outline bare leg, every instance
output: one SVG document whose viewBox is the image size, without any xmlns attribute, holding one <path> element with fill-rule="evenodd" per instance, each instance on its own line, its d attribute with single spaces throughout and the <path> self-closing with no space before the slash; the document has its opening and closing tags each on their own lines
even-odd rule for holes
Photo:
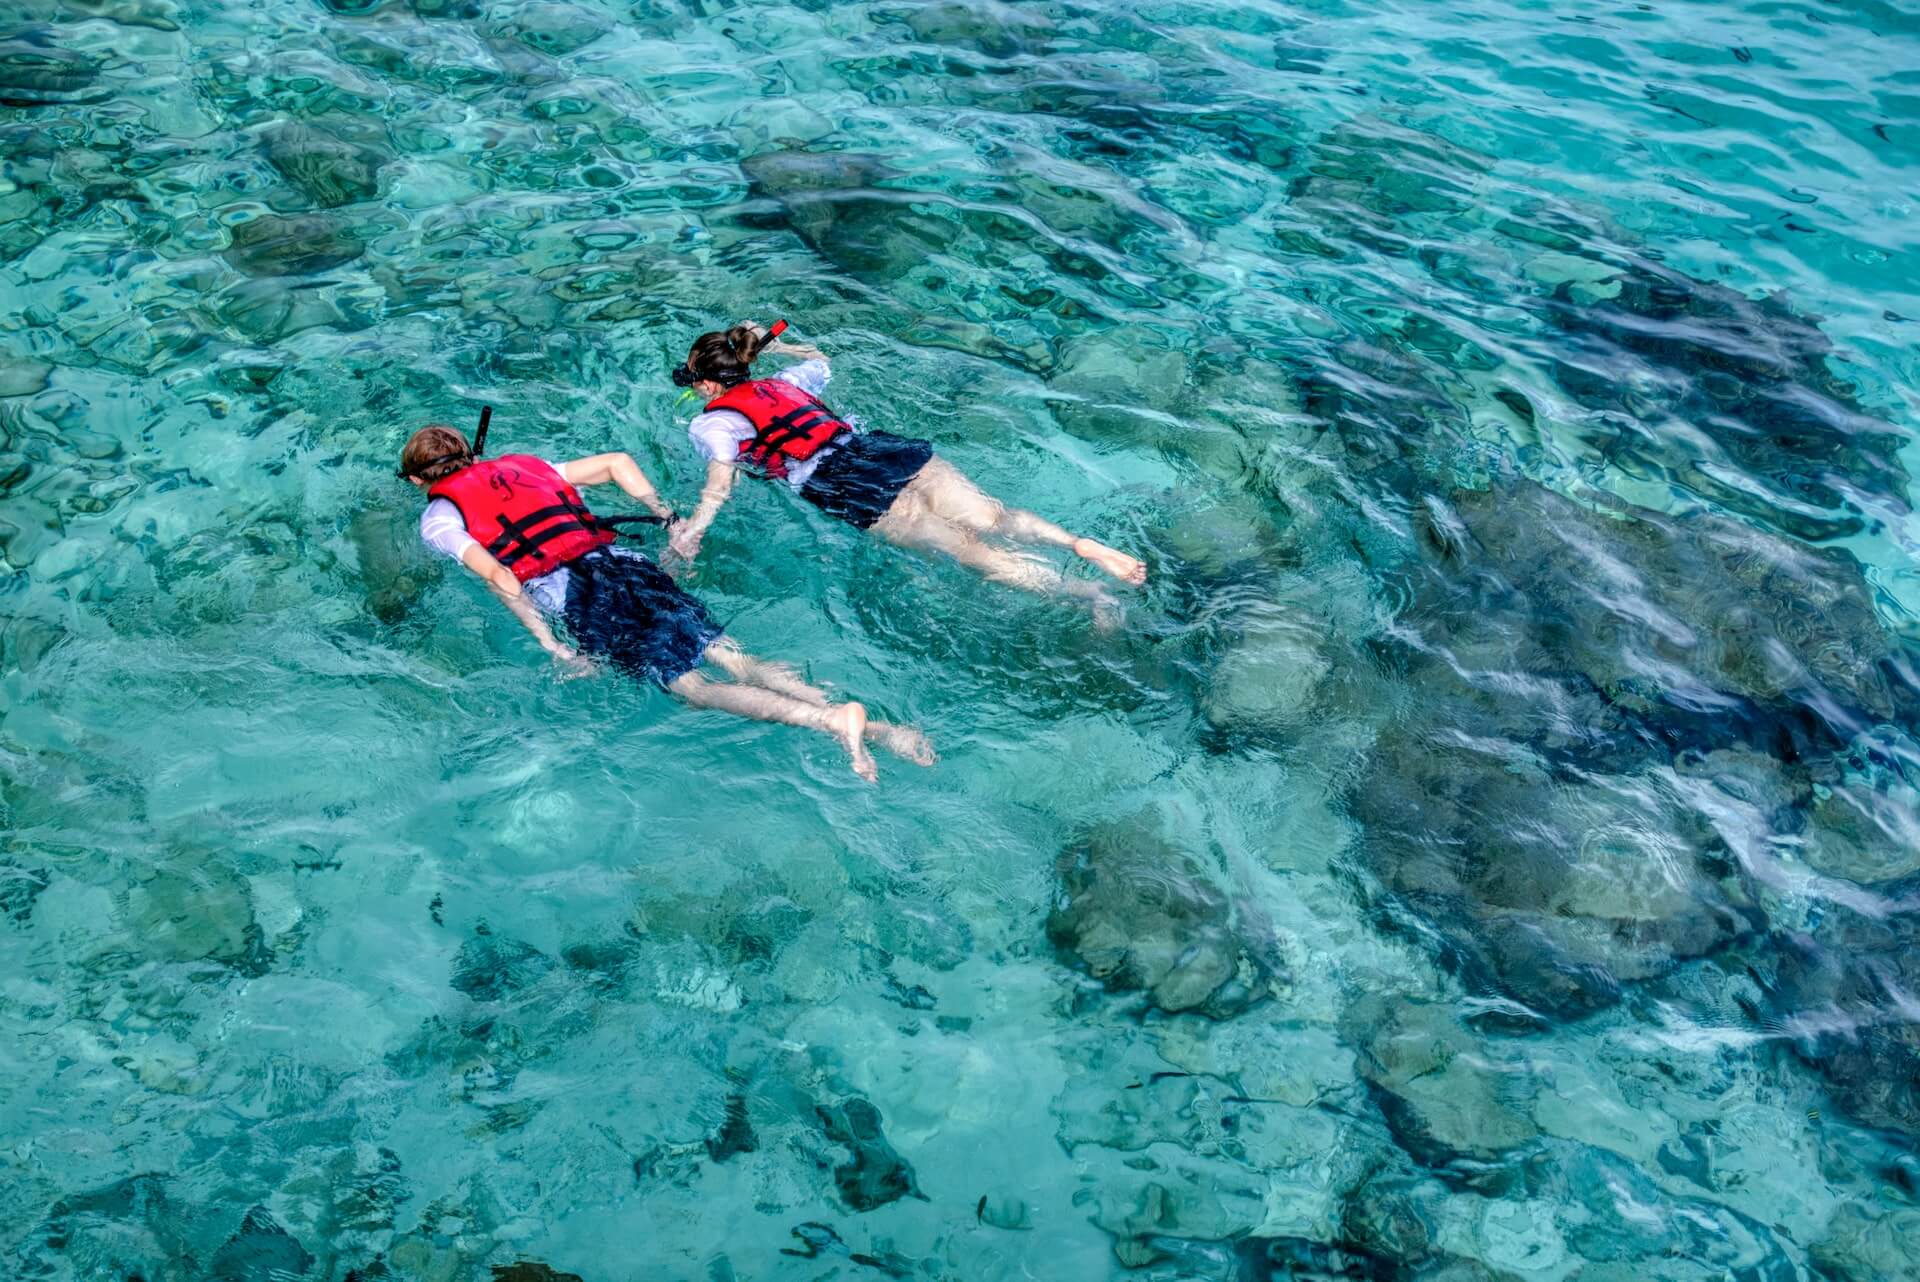
<svg viewBox="0 0 1920 1282">
<path fill-rule="evenodd" d="M 747 653 L 729 639 L 723 638 L 710 645 L 704 653 L 705 658 L 720 667 L 736 680 L 782 694 L 801 701 L 823 707 L 831 702 L 825 691 L 809 685 L 790 665 L 760 659 Z"/>
<path fill-rule="evenodd" d="M 1094 598 L 1105 595 L 1098 585 L 1067 579 L 1057 568 L 1034 558 L 984 543 L 975 533 L 928 509 L 924 504 L 904 493 L 871 530 L 897 545 L 941 552 L 970 567 L 987 579 L 1037 593 L 1063 593 Z"/>
<path fill-rule="evenodd" d="M 1018 542 L 1064 547 L 1118 579 L 1137 586 L 1145 583 L 1145 563 L 1096 541 L 1076 535 L 1030 511 L 1009 507 L 981 490 L 954 466 L 937 456 L 931 459 L 900 497 L 914 496 L 927 510 L 961 528 L 979 534 L 991 534 Z"/>
<path fill-rule="evenodd" d="M 748 654 L 729 639 L 723 638 L 709 645 L 703 656 L 739 681 L 822 708 L 830 706 L 830 697 L 826 692 L 805 682 L 795 670 L 785 664 L 761 659 Z M 866 724 L 865 737 L 897 756 L 923 766 L 932 766 L 937 757 L 928 738 L 918 728 L 870 719 Z"/>
<path fill-rule="evenodd" d="M 866 728 L 866 737 L 896 756 L 923 767 L 930 767 L 939 759 L 928 737 L 917 727 L 869 719 Z"/>
<path fill-rule="evenodd" d="M 824 731 L 839 739 L 850 755 L 855 773 L 870 782 L 877 780 L 877 768 L 864 742 L 867 721 L 864 707 L 856 701 L 824 708 L 774 691 L 745 685 L 709 681 L 697 673 L 688 672 L 671 683 L 667 689 L 691 705 L 723 711 L 751 719 L 769 721 Z"/>
</svg>

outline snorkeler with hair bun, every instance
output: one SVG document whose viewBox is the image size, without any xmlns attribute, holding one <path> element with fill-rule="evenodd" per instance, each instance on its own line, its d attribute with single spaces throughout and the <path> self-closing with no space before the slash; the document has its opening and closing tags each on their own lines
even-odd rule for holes
<svg viewBox="0 0 1920 1282">
<path fill-rule="evenodd" d="M 700 602 L 680 589 L 662 568 L 637 551 L 615 546 L 616 526 L 637 521 L 667 524 L 673 515 L 629 454 L 612 452 L 556 464 L 529 454 L 482 459 L 487 413 L 473 446 L 451 426 L 421 428 L 405 443 L 399 474 L 430 497 L 420 522 L 421 540 L 478 575 L 543 648 L 575 676 L 593 672 L 591 656 L 630 676 L 658 685 L 690 705 L 830 733 L 847 749 L 857 775 L 872 782 L 878 773 L 865 741 L 870 740 L 921 766 L 933 764 L 933 749 L 918 729 L 870 720 L 860 702 L 835 703 L 785 665 L 758 660 L 727 639 Z M 651 516 L 600 518 L 587 509 L 576 487 L 612 483 L 650 509 Z M 555 637 L 548 618 L 564 619 L 574 646 Z M 695 670 L 708 664 L 734 679 L 718 682 Z"/>
<path fill-rule="evenodd" d="M 691 517 L 674 527 L 670 551 L 690 564 L 742 467 L 782 482 L 829 515 L 900 546 L 945 553 L 993 581 L 1040 593 L 1062 592 L 1089 598 L 1100 612 L 1115 607 L 1114 598 L 1098 583 L 1069 578 L 1056 567 L 987 540 L 1066 548 L 1115 579 L 1134 586 L 1145 584 L 1147 567 L 1140 560 L 987 495 L 924 440 L 907 439 L 882 431 L 856 431 L 819 400 L 830 375 L 829 362 L 817 348 L 778 341 L 784 320 L 768 331 L 748 322 L 698 337 L 673 379 L 707 397 L 706 408 L 689 423 L 689 436 L 709 464 L 700 502 Z M 797 356 L 802 362 L 768 378 L 753 377 L 749 367 L 764 352 Z"/>
</svg>

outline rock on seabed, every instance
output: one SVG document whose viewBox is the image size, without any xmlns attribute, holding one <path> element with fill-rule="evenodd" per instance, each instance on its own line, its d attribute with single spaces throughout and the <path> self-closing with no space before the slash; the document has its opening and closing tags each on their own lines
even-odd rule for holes
<svg viewBox="0 0 1920 1282">
<path fill-rule="evenodd" d="M 1156 814 L 1146 810 L 1127 819 L 1097 825 L 1062 849 L 1056 861 L 1060 897 L 1046 924 L 1050 939 L 1065 957 L 1116 992 L 1142 991 L 1156 1007 L 1169 1012 L 1191 1011 L 1222 1019 L 1243 1011 L 1267 997 L 1276 975 L 1274 947 L 1251 914 L 1239 908 L 1194 857 L 1162 836 Z"/>
</svg>

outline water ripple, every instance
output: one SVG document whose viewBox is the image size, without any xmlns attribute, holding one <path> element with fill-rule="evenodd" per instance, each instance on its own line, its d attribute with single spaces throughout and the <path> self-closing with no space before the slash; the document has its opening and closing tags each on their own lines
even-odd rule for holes
<svg viewBox="0 0 1920 1282">
<path fill-rule="evenodd" d="M 1913 1273 L 1920 729 L 1909 318 L 1920 317 L 1911 211 L 1916 17 L 1896 6 L 1739 3 L 1558 14 L 1531 5 L 802 3 L 56 0 L 0 17 L 0 849 L 2 1252 L 18 1277 L 441 1278 L 753 1277 L 862 1268 L 897 1277 L 1902 1277 Z M 988 490 L 1148 554 L 1154 577 L 1114 632 L 811 519 L 768 487 L 741 488 L 690 583 L 742 642 L 935 737 L 942 764 L 858 787 L 827 744 L 543 670 L 510 620 L 418 547 L 392 456 L 412 426 L 497 406 L 495 439 L 556 457 L 625 448 L 679 501 L 701 484 L 664 371 L 700 329 L 781 314 L 834 356 L 833 400 L 870 427 L 927 436 Z"/>
</svg>

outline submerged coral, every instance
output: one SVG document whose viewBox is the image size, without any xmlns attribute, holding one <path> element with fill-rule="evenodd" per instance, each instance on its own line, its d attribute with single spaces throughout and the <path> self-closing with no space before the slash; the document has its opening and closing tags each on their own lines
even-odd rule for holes
<svg viewBox="0 0 1920 1282">
<path fill-rule="evenodd" d="M 1656 977 L 1687 958 L 1713 955 L 1765 926 L 1728 835 L 1662 775 L 1677 751 L 1807 754 L 1832 749 L 1879 720 L 1916 715 L 1897 646 L 1879 624 L 1857 566 L 1844 552 L 1809 549 L 1718 516 L 1665 517 L 1613 503 L 1586 507 L 1528 482 L 1431 499 L 1420 514 L 1427 564 L 1409 571 L 1410 598 L 1392 654 L 1421 693 L 1418 720 L 1382 737 L 1352 809 L 1367 831 L 1367 859 L 1387 887 L 1448 935 L 1455 962 L 1544 1014 L 1580 1015 L 1619 999 L 1621 985 Z"/>
<path fill-rule="evenodd" d="M 64 103 L 93 84 L 101 68 L 96 60 L 59 42 L 56 28 L 30 27 L 10 29 L 0 41 L 0 106 L 23 109 Z"/>
<path fill-rule="evenodd" d="M 868 1101 L 855 1096 L 834 1105 L 816 1107 L 815 1114 L 827 1139 L 850 1150 L 850 1159 L 834 1168 L 834 1180 L 842 1201 L 852 1212 L 868 1212 L 904 1197 L 923 1198 L 911 1168 L 884 1137 L 880 1112 Z"/>
<path fill-rule="evenodd" d="M 1574 341 L 1553 367 L 1559 383 L 1590 405 L 1619 402 L 1622 388 L 1680 386 L 1683 396 L 1629 399 L 1638 428 L 1616 457 L 1640 456 L 1665 463 L 1682 483 L 1726 511 L 1744 513 L 1797 537 L 1818 542 L 1858 532 L 1881 512 L 1906 512 L 1910 477 L 1897 455 L 1905 439 L 1891 424 L 1868 413 L 1832 364 L 1833 346 L 1814 320 L 1800 315 L 1779 294 L 1753 300 L 1721 284 L 1700 281 L 1634 254 L 1605 268 L 1614 287 L 1605 298 L 1583 301 L 1562 292 L 1549 313 Z M 1684 461 L 1669 439 L 1683 432 L 1710 438 L 1717 455 Z"/>
<path fill-rule="evenodd" d="M 1883 918 L 1841 912 L 1812 932 L 1789 934 L 1779 940 L 1769 961 L 1771 1011 L 1754 1013 L 1792 1036 L 1794 1050 L 1825 1077 L 1838 1104 L 1865 1123 L 1920 1135 L 1920 1022 L 1906 997 L 1920 985 L 1920 923 L 1910 911 Z M 1920 883 L 1892 887 L 1896 904 L 1910 900 Z"/>
<path fill-rule="evenodd" d="M 377 195 L 379 170 L 393 157 L 382 145 L 366 139 L 368 132 L 364 126 L 350 121 L 336 120 L 323 125 L 292 121 L 268 129 L 264 142 L 268 162 L 315 204 L 328 208 L 352 204 Z"/>
<path fill-rule="evenodd" d="M 1056 862 L 1061 897 L 1046 925 L 1054 945 L 1113 991 L 1143 991 L 1154 1005 L 1168 1012 L 1195 1011 L 1217 1017 L 1231 1016 L 1266 998 L 1275 980 L 1278 954 L 1251 905 L 1235 905 L 1194 858 L 1159 834 L 1157 817 L 1151 811 L 1097 826 L 1062 850 Z"/>
<path fill-rule="evenodd" d="M 326 271 L 353 261 L 365 251 L 354 234 L 336 221 L 320 215 L 284 215 L 264 214 L 241 223 L 233 231 L 232 244 L 225 253 L 230 262 L 249 275 L 272 277 L 301 276 Z"/>
<path fill-rule="evenodd" d="M 496 1000 L 519 991 L 536 982 L 554 967 L 553 960 L 533 946 L 522 941 L 488 933 L 479 935 L 463 944 L 456 959 L 451 983 L 454 988 L 480 1001 Z"/>
</svg>

